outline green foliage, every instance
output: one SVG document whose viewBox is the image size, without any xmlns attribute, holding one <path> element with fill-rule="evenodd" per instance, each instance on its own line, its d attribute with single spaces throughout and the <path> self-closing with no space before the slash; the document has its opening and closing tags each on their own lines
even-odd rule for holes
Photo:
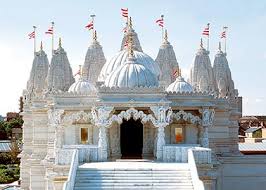
<svg viewBox="0 0 266 190">
<path fill-rule="evenodd" d="M 18 118 L 13 118 L 12 120 L 8 121 L 0 121 L 0 133 L 5 133 L 6 135 L 6 137 L 11 137 L 12 132 L 12 128 L 19 127 L 21 127 L 23 124 L 23 119 L 20 117 L 16 117 Z"/>
<path fill-rule="evenodd" d="M 19 152 L 15 153 L 13 153 L 7 152 L 9 153 L 3 152 L 5 153 L 0 153 L 0 163 L 3 164 L 7 165 L 10 164 L 18 164 L 20 163 L 20 159 L 17 157 L 18 153 Z"/>
<path fill-rule="evenodd" d="M 10 183 L 15 181 L 19 179 L 20 171 L 19 165 L 15 164 L 11 165 L 2 165 L 1 163 L 0 168 L 0 184 L 3 183 L 3 184 L 6 183 Z"/>
<path fill-rule="evenodd" d="M 256 131 L 255 131 L 252 136 L 254 137 L 252 138 L 262 138 L 262 130 L 260 129 Z"/>
</svg>

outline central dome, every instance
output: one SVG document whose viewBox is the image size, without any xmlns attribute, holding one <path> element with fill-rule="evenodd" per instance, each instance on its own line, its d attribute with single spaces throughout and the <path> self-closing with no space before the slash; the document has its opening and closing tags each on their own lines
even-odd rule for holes
<svg viewBox="0 0 266 190">
<path fill-rule="evenodd" d="M 126 49 L 117 53 L 110 61 L 105 63 L 102 69 L 98 78 L 98 81 L 105 81 L 112 71 L 117 70 L 121 65 L 125 65 L 126 62 L 129 54 L 128 55 L 128 51 Z M 160 74 L 160 69 L 158 64 L 148 55 L 142 52 L 141 52 L 134 50 L 133 50 L 135 57 L 137 63 L 147 68 L 158 78 Z"/>
<path fill-rule="evenodd" d="M 159 86 L 158 80 L 156 76 L 146 67 L 140 64 L 139 64 L 137 59 L 133 57 L 128 57 L 124 65 L 122 65 L 108 76 L 105 81 L 105 86 L 110 87 L 124 87 L 128 88 L 141 87 L 155 87 Z"/>
</svg>

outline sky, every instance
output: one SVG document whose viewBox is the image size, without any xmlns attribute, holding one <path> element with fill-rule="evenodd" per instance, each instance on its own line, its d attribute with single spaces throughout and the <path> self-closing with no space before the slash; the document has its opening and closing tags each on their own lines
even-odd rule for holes
<svg viewBox="0 0 266 190">
<path fill-rule="evenodd" d="M 266 115 L 266 86 L 265 82 L 266 68 L 266 0 L 236 0 L 232 1 L 226 0 L 222 1 L 218 0 L 119 0 L 47 0 L 43 1 L 23 0 L 1 0 L 0 11 L 0 79 L 1 83 L 0 100 L 0 115 L 6 115 L 6 112 L 18 111 L 18 101 L 29 77 L 33 59 L 33 40 L 29 40 L 27 35 L 32 31 L 32 26 L 37 25 L 36 39 L 38 48 L 42 39 L 45 49 L 50 61 L 51 57 L 51 38 L 44 34 L 50 25 L 51 20 L 55 22 L 55 46 L 57 47 L 58 38 L 62 36 L 62 44 L 65 49 L 74 72 L 78 70 L 78 66 L 84 63 L 86 52 L 92 37 L 91 33 L 84 28 L 89 21 L 91 14 L 96 14 L 95 27 L 98 33 L 98 38 L 103 48 L 107 60 L 119 51 L 121 40 L 123 35 L 122 30 L 125 23 L 121 15 L 121 8 L 128 8 L 133 20 L 133 27 L 138 34 L 143 51 L 155 59 L 161 43 L 161 30 L 155 23 L 162 13 L 165 17 L 165 27 L 168 31 L 169 41 L 173 45 L 179 65 L 187 79 L 188 73 L 199 45 L 202 29 L 210 22 L 210 56 L 212 63 L 218 47 L 219 37 L 223 26 L 228 26 L 227 41 L 227 57 L 235 85 L 243 99 L 243 115 Z"/>
</svg>

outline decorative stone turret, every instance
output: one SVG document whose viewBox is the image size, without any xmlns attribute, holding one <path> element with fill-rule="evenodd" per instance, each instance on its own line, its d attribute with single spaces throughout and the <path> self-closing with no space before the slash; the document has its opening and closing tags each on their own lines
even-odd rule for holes
<svg viewBox="0 0 266 190">
<path fill-rule="evenodd" d="M 196 54 L 193 65 L 191 69 L 190 78 L 190 82 L 195 90 L 210 92 L 216 92 L 217 88 L 216 82 L 214 78 L 213 71 L 210 60 L 209 56 L 209 52 L 203 47 L 203 43 L 201 38 L 201 42 L 200 47 L 197 53 Z"/>
<path fill-rule="evenodd" d="M 41 43 L 40 51 L 36 52 L 35 55 L 33 62 L 29 80 L 28 79 L 27 86 L 27 90 L 30 96 L 36 94 L 41 94 L 45 87 L 45 83 L 46 79 L 48 73 L 49 65 L 48 59 L 46 53 L 43 51 L 42 42 Z"/>
<path fill-rule="evenodd" d="M 214 60 L 213 67 L 214 77 L 218 86 L 219 94 L 220 98 L 221 97 L 231 96 L 230 97 L 234 96 L 234 83 L 231 76 L 231 73 L 226 56 L 226 53 L 222 52 L 221 48 L 221 44 L 219 41 L 219 47 Z"/>
<path fill-rule="evenodd" d="M 83 77 L 85 80 L 89 80 L 92 84 L 95 84 L 102 68 L 106 61 L 102 47 L 97 40 L 97 36 L 96 31 L 94 31 L 93 38 L 93 40 L 91 44 L 88 48 L 83 67 Z"/>
<path fill-rule="evenodd" d="M 126 48 L 126 45 L 125 45 L 127 42 L 129 35 L 131 35 L 133 39 L 133 50 L 139 51 L 142 52 L 142 50 L 139 39 L 138 40 L 138 36 L 137 34 L 133 28 L 132 24 L 132 20 L 130 16 L 129 21 L 129 23 L 127 23 L 126 31 L 123 38 L 120 51 L 121 51 Z"/>
<path fill-rule="evenodd" d="M 159 64 L 161 72 L 159 80 L 163 83 L 162 84 L 166 86 L 166 87 L 174 81 L 175 81 L 175 75 L 174 77 L 173 72 L 177 67 L 178 69 L 178 63 L 176 59 L 175 53 L 171 44 L 169 43 L 168 38 L 167 30 L 165 30 L 165 33 L 164 40 L 160 48 L 156 59 L 154 60 Z"/>
<path fill-rule="evenodd" d="M 61 45 L 61 39 L 59 39 L 59 46 L 57 50 L 55 50 L 52 58 L 50 68 L 47 79 L 48 85 L 48 90 L 54 90 L 67 91 L 71 85 L 72 84 L 75 82 L 72 71 L 66 52 L 64 50 Z"/>
</svg>

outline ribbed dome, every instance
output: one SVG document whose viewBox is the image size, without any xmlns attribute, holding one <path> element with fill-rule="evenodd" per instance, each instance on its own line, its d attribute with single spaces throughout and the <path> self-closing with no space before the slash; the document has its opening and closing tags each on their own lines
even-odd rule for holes
<svg viewBox="0 0 266 190">
<path fill-rule="evenodd" d="M 155 87 L 159 85 L 157 77 L 148 69 L 144 66 L 138 63 L 138 59 L 131 57 L 129 58 L 128 58 L 124 65 L 122 65 L 117 69 L 112 72 L 107 78 L 105 81 L 105 86 L 110 87 L 124 87 L 128 88 L 141 87 Z"/>
<path fill-rule="evenodd" d="M 210 60 L 209 56 L 209 52 L 204 49 L 201 41 L 201 45 L 197 53 L 196 54 L 193 65 L 191 71 L 190 81 L 192 85 L 196 90 L 212 92 L 217 90 L 217 87 L 216 82 L 214 79 L 213 71 Z"/>
<path fill-rule="evenodd" d="M 106 62 L 101 71 L 98 80 L 101 81 L 105 81 L 105 80 L 111 72 L 119 68 L 120 66 L 125 64 L 128 57 L 128 50 L 123 50 L 118 53 L 108 62 Z M 136 62 L 142 65 L 147 68 L 158 78 L 159 78 L 160 73 L 160 69 L 158 65 L 151 57 L 146 54 L 142 52 L 136 51 L 134 49 L 134 53 L 136 60 Z"/>
<path fill-rule="evenodd" d="M 101 70 L 106 61 L 102 47 L 97 40 L 96 32 L 95 30 L 94 38 L 92 43 L 88 48 L 86 55 L 85 60 L 83 67 L 83 77 L 91 82 L 93 83 L 91 84 L 95 84 L 97 80 Z"/>
<path fill-rule="evenodd" d="M 175 81 L 169 85 L 167 89 L 165 90 L 168 92 L 193 92 L 193 88 L 192 87 L 189 83 L 185 81 L 183 77 L 179 76 L 180 77 L 177 77 Z"/>
<path fill-rule="evenodd" d="M 89 80 L 82 78 L 84 77 L 80 77 L 80 79 L 76 82 L 71 85 L 68 91 L 68 92 L 72 92 L 82 94 L 87 94 L 93 92 L 97 91 L 96 90 L 95 86 L 88 81 Z"/>
<path fill-rule="evenodd" d="M 219 94 L 220 97 L 224 97 L 226 96 L 233 95 L 234 93 L 234 83 L 231 76 L 231 73 L 226 56 L 226 54 L 221 51 L 221 47 L 219 43 L 219 48 L 215 56 L 213 67 L 214 77 L 218 86 Z"/>
<path fill-rule="evenodd" d="M 62 49 L 61 44 L 59 44 L 59 48 L 55 51 L 54 50 L 54 54 L 52 58 L 50 68 L 47 79 L 48 83 L 48 90 L 52 90 L 52 89 L 56 90 L 67 91 L 69 88 L 75 81 L 73 77 L 72 69 L 71 69 L 69 61 L 67 57 L 67 55 L 63 48 Z"/>
<path fill-rule="evenodd" d="M 166 87 L 176 80 L 173 74 L 173 71 L 178 68 L 178 62 L 177 62 L 175 53 L 172 45 L 169 43 L 168 38 L 167 31 L 165 31 L 165 34 L 164 41 L 161 46 L 157 55 L 157 57 L 155 60 L 157 64 L 158 62 L 161 72 L 161 74 L 159 80 L 164 82 L 164 84 Z"/>
<path fill-rule="evenodd" d="M 45 82 L 48 72 L 49 64 L 48 59 L 46 53 L 42 50 L 42 46 L 40 51 L 35 53 L 35 56 L 33 62 L 29 80 L 28 80 L 27 84 L 27 88 L 28 92 L 33 93 L 37 92 L 38 93 L 42 92 L 45 87 Z"/>
</svg>

